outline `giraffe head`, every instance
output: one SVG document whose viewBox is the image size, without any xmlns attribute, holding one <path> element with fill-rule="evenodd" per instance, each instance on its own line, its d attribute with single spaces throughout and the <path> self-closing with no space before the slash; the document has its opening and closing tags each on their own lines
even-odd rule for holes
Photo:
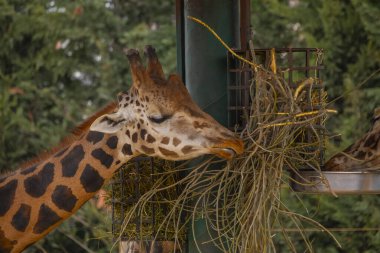
<svg viewBox="0 0 380 253">
<path fill-rule="evenodd" d="M 242 141 L 235 137 L 233 133 L 221 125 L 209 115 L 201 110 L 193 101 L 178 75 L 171 75 L 166 79 L 154 49 L 148 45 L 144 50 L 148 61 L 147 67 L 143 66 L 138 51 L 132 49 L 128 50 L 127 55 L 131 68 L 133 85 L 128 92 L 118 93 L 118 107 L 116 112 L 104 115 L 95 120 L 89 130 L 106 133 L 115 134 L 126 143 L 122 151 L 124 154 L 133 155 L 144 154 L 150 156 L 154 156 L 169 160 L 181 160 L 190 159 L 205 154 L 215 154 L 223 158 L 230 159 L 236 154 L 241 154 L 244 148 Z"/>
</svg>

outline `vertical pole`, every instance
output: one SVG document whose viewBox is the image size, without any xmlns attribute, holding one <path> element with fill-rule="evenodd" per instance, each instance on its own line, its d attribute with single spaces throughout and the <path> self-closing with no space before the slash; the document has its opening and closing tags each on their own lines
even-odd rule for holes
<svg viewBox="0 0 380 253">
<path fill-rule="evenodd" d="M 251 29 L 250 24 L 250 0 L 240 0 L 240 49 L 244 51 L 248 49 L 248 40 L 250 35 Z"/>
<path fill-rule="evenodd" d="M 236 48 L 240 46 L 239 13 L 239 0 L 176 0 L 177 22 L 177 34 L 178 72 L 182 77 L 194 101 L 205 111 L 211 115 L 219 122 L 224 125 L 228 124 L 227 77 L 227 54 L 226 50 L 213 36 L 207 29 L 196 23 L 188 19 L 187 16 L 193 16 L 200 19 L 212 27 L 221 38 L 231 47 Z M 203 253 L 212 253 L 221 252 L 210 240 L 209 231 L 213 230 L 208 227 L 203 219 L 195 220 L 194 234 L 191 228 L 189 231 L 187 253 L 194 253 L 198 252 L 196 242 Z"/>
</svg>

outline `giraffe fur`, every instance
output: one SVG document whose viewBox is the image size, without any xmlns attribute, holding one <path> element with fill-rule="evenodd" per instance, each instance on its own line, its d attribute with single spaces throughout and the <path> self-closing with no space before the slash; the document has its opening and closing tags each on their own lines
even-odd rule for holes
<svg viewBox="0 0 380 253">
<path fill-rule="evenodd" d="M 148 62 L 146 68 L 143 64 L 138 51 L 131 49 L 127 52 L 133 83 L 129 91 L 120 93 L 117 97 L 117 104 L 110 106 L 93 116 L 80 128 L 75 137 L 48 155 L 35 160 L 24 167 L 0 178 L 0 252 L 19 252 L 45 236 L 74 213 L 87 201 L 94 196 L 121 166 L 134 157 L 141 155 L 153 156 L 171 160 L 184 160 L 194 158 L 204 154 L 213 154 L 230 160 L 235 154 L 241 154 L 244 148 L 241 140 L 203 111 L 194 103 L 180 78 L 176 75 L 165 76 L 155 51 L 151 46 L 147 46 L 144 51 Z"/>
<path fill-rule="evenodd" d="M 357 141 L 343 151 L 335 155 L 328 160 L 324 166 L 324 170 L 329 171 L 363 171 L 380 170 L 380 107 L 374 110 L 371 129 L 365 134 Z"/>
</svg>

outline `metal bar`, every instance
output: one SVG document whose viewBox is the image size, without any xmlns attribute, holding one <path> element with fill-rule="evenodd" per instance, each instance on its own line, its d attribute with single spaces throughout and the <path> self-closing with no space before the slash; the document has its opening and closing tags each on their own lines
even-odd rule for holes
<svg viewBox="0 0 380 253">
<path fill-rule="evenodd" d="M 302 66 L 299 66 L 295 67 L 278 67 L 277 70 L 282 71 L 299 71 L 316 70 L 323 70 L 324 68 L 324 66 L 312 66 L 306 67 Z M 247 67 L 247 68 L 234 69 L 230 69 L 229 72 L 249 72 L 253 71 L 251 69 Z"/>
<path fill-rule="evenodd" d="M 310 65 L 309 63 L 310 59 L 310 50 L 308 49 L 306 50 L 305 61 L 305 68 L 306 68 L 305 72 L 305 76 L 308 77 L 310 76 L 310 72 L 309 74 L 310 68 L 309 69 Z"/>
<path fill-rule="evenodd" d="M 205 28 L 190 20 L 184 19 L 184 28 L 185 34 L 183 34 L 185 52 L 182 58 L 185 65 L 185 83 L 190 93 L 197 104 L 205 111 L 211 115 L 218 121 L 224 125 L 228 125 L 228 116 L 227 109 L 228 105 L 227 86 L 227 77 L 226 50 Z M 221 38 L 231 47 L 235 48 L 239 46 L 237 35 L 240 31 L 235 18 L 238 17 L 238 1 L 202 0 L 187 0 L 184 9 L 183 13 L 185 17 L 189 15 L 197 17 L 212 27 Z M 207 227 L 205 220 L 199 219 L 194 221 L 195 225 L 194 229 L 195 233 L 190 229 L 188 235 L 188 252 L 198 252 L 197 243 L 202 251 L 211 253 L 222 252 L 212 242 L 210 235 L 214 231 L 211 227 Z"/>
<path fill-rule="evenodd" d="M 288 53 L 288 69 L 287 67 L 288 71 L 288 84 L 291 85 L 293 84 L 293 69 L 294 71 L 293 64 L 293 52 L 290 48 L 290 51 Z"/>
<path fill-rule="evenodd" d="M 185 80 L 186 70 L 184 59 L 185 59 L 185 48 L 184 44 L 185 39 L 184 18 L 184 0 L 176 0 L 175 4 L 176 12 L 176 28 L 177 56 L 177 71 L 180 76 L 181 76 L 183 81 Z"/>
<path fill-rule="evenodd" d="M 248 0 L 240 0 L 240 49 L 244 51 L 246 51 L 248 47 L 248 41 L 250 30 L 250 1 Z"/>
<path fill-rule="evenodd" d="M 292 182 L 292 188 L 296 191 L 307 193 L 330 194 L 380 194 L 380 172 L 332 172 L 324 171 L 320 172 L 314 171 L 302 171 L 292 176 L 296 182 Z"/>
<path fill-rule="evenodd" d="M 125 178 L 124 177 L 124 170 L 122 169 L 120 170 L 121 186 L 121 193 L 120 193 L 122 197 L 119 199 L 123 199 L 125 195 L 124 188 L 125 190 L 124 186 L 124 182 L 123 184 Z M 124 205 L 120 205 L 120 215 L 121 219 L 124 219 L 125 215 L 124 209 Z"/>
<path fill-rule="evenodd" d="M 112 225 L 111 229 L 113 237 L 113 239 L 115 239 L 116 231 L 115 223 L 116 223 L 115 209 L 115 205 L 113 201 L 115 201 L 115 183 L 111 183 L 111 190 L 112 198 L 111 196 L 112 205 L 111 209 L 112 217 Z M 118 174 L 116 175 L 120 175 L 120 171 L 116 173 Z"/>
<path fill-rule="evenodd" d="M 134 165 L 135 173 L 135 179 L 134 188 L 135 186 L 134 193 L 134 197 L 138 199 L 140 198 L 139 184 L 140 182 L 139 177 L 140 173 L 139 166 L 140 166 L 139 161 L 135 161 L 135 167 Z M 135 223 L 136 227 L 136 233 L 139 234 L 140 234 L 140 222 L 139 222 L 141 218 L 138 214 L 136 217 Z M 141 237 L 140 239 L 142 239 Z"/>
</svg>

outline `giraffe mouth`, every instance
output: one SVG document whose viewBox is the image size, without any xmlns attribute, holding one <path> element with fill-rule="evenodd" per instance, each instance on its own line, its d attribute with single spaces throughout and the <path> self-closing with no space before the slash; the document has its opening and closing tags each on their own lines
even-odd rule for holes
<svg viewBox="0 0 380 253">
<path fill-rule="evenodd" d="M 244 149 L 244 145 L 242 141 L 243 140 L 237 139 L 236 140 L 232 140 L 226 141 L 219 145 L 214 146 L 212 149 L 212 153 L 222 158 L 230 160 L 231 159 L 237 155 L 243 153 Z"/>
<path fill-rule="evenodd" d="M 231 148 L 214 148 L 213 151 L 214 154 L 221 158 L 227 159 L 229 160 L 236 156 L 237 153 Z"/>
</svg>

